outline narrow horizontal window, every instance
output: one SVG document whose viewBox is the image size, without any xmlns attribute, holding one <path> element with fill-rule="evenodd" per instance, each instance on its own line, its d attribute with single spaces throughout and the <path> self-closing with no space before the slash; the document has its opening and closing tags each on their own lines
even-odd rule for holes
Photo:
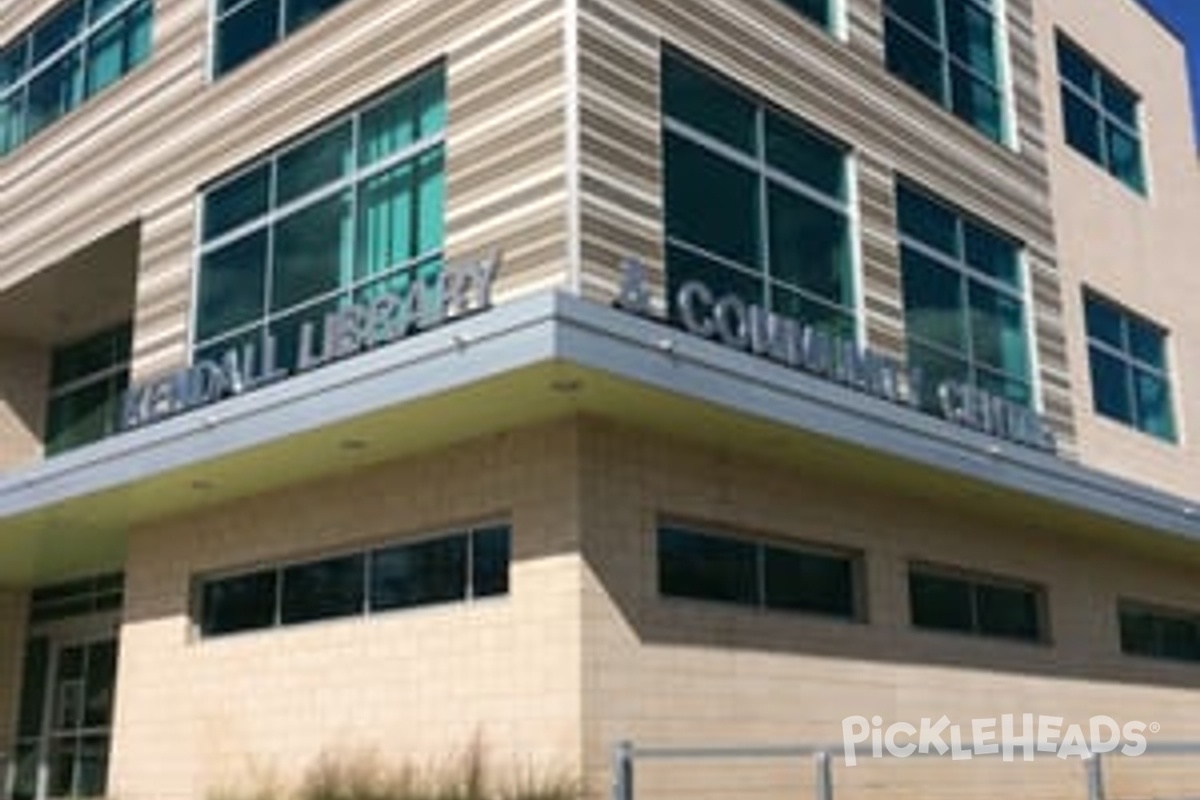
<svg viewBox="0 0 1200 800">
<path fill-rule="evenodd" d="M 420 540 L 261 569 L 245 573 L 201 580 L 198 590 L 198 625 L 201 635 L 207 637 L 388 611 L 508 593 L 512 535 L 508 525 L 493 525 Z"/>
<path fill-rule="evenodd" d="M 781 545 L 758 540 L 726 536 L 673 525 L 665 525 L 657 529 L 659 592 L 665 596 L 706 600 L 759 608 L 804 612 L 853 619 L 859 616 L 859 557 L 854 554 Z"/>
<path fill-rule="evenodd" d="M 1200 662 L 1200 614 L 1176 610 L 1162 609 L 1122 600 L 1118 605 L 1121 645 L 1122 653 L 1176 661 Z"/>
<path fill-rule="evenodd" d="M 911 565 L 909 573 L 910 614 L 913 626 L 922 628 L 1036 642 L 1048 640 L 1044 621 L 1046 617 L 1046 594 L 1041 588 L 1013 580 L 991 576 L 961 574 L 950 568 L 941 568 L 924 565 Z"/>
</svg>

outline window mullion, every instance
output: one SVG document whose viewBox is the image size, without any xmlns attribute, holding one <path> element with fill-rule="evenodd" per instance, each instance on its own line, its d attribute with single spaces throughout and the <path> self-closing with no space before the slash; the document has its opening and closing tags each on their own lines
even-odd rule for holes
<svg viewBox="0 0 1200 800">
<path fill-rule="evenodd" d="M 761 271 L 762 287 L 761 300 L 765 309 L 771 309 L 772 285 L 772 270 L 770 246 L 770 220 L 768 183 L 766 177 L 767 166 L 766 153 L 766 114 L 761 105 L 756 108 L 755 121 L 756 155 L 756 181 L 759 205 L 758 211 L 759 223 L 758 227 L 759 243 L 758 266 Z"/>
</svg>

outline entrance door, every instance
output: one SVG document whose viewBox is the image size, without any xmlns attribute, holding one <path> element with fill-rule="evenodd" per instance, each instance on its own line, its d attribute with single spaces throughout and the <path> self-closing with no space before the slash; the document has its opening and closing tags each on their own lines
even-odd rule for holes
<svg viewBox="0 0 1200 800">
<path fill-rule="evenodd" d="M 117 660 L 117 640 L 111 633 L 90 637 L 37 636 L 30 639 L 27 649 L 21 715 L 21 738 L 18 743 L 16 771 L 12 795 L 15 800 L 44 800 L 54 798 L 102 796 L 106 790 Z"/>
</svg>

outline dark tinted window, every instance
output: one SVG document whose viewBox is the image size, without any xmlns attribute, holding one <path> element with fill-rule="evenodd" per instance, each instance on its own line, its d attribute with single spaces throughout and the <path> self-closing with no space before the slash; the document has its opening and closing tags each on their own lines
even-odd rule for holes
<svg viewBox="0 0 1200 800">
<path fill-rule="evenodd" d="M 479 597 L 507 594 L 509 587 L 509 566 L 511 559 L 511 536 L 508 526 L 499 526 L 476 531 L 472 538 L 472 596 Z"/>
<path fill-rule="evenodd" d="M 1040 589 L 1001 579 L 952 575 L 924 567 L 912 567 L 909 576 L 910 608 L 912 623 L 918 627 L 1032 641 L 1044 640 L 1043 622 L 1044 594 Z"/>
<path fill-rule="evenodd" d="M 277 572 L 272 569 L 243 575 L 216 580 L 205 584 L 202 591 L 202 607 L 201 630 L 206 636 L 269 627 L 276 623 L 277 590 Z"/>
<path fill-rule="evenodd" d="M 659 583 L 662 595 L 735 603 L 748 606 L 819 613 L 849 618 L 857 616 L 857 557 L 767 544 L 763 542 L 702 533 L 673 526 L 664 526 L 658 531 Z"/>
<path fill-rule="evenodd" d="M 282 571 L 281 623 L 287 624 L 352 615 L 362 613 L 364 596 L 364 555 L 356 554 L 288 567 Z"/>
<path fill-rule="evenodd" d="M 772 608 L 815 612 L 851 618 L 855 613 L 855 591 L 854 562 L 848 558 L 766 546 L 764 550 L 764 576 L 765 606 Z"/>
<path fill-rule="evenodd" d="M 660 590 L 664 595 L 759 605 L 757 549 L 749 543 L 670 528 L 660 529 L 658 538 Z"/>
<path fill-rule="evenodd" d="M 208 636 L 319 620 L 508 593 L 511 537 L 507 524 L 454 533 L 433 539 L 364 551 L 205 581 L 200 588 L 199 626 L 202 634 Z"/>
<path fill-rule="evenodd" d="M 371 575 L 371 610 L 386 610 L 463 599 L 466 591 L 467 536 L 399 546 L 377 551 L 372 554 Z"/>
<path fill-rule="evenodd" d="M 1190 614 L 1186 612 L 1155 609 L 1131 603 L 1121 603 L 1119 617 L 1122 653 L 1182 661 L 1200 661 L 1200 615 Z"/>
</svg>

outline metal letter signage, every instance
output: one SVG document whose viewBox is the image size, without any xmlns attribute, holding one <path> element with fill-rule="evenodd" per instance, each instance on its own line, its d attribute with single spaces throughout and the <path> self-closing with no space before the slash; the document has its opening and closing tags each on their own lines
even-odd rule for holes
<svg viewBox="0 0 1200 800">
<path fill-rule="evenodd" d="M 501 259 L 496 252 L 477 260 L 454 262 L 445 265 L 437 282 L 414 281 L 405 294 L 383 291 L 375 297 L 326 314 L 319 324 L 312 319 L 301 326 L 295 351 L 287 362 L 280 362 L 276 338 L 267 331 L 258 341 L 231 348 L 217 360 L 202 360 L 178 372 L 130 387 L 123 396 L 118 423 L 121 430 L 131 430 L 195 408 L 202 407 L 306 371 L 400 339 L 491 307 L 492 284 Z"/>
<path fill-rule="evenodd" d="M 918 411 L 936 413 L 949 422 L 1040 450 L 1054 452 L 1057 446 L 1049 424 L 1033 410 L 969 384 L 948 379 L 927 391 L 922 370 L 865 348 L 826 330 L 748 303 L 734 294 L 717 295 L 702 281 L 686 281 L 668 301 L 667 317 L 688 333 L 755 355 Z M 623 279 L 614 306 L 628 312 L 664 322 L 651 311 L 644 264 L 629 258 L 623 262 Z"/>
</svg>

